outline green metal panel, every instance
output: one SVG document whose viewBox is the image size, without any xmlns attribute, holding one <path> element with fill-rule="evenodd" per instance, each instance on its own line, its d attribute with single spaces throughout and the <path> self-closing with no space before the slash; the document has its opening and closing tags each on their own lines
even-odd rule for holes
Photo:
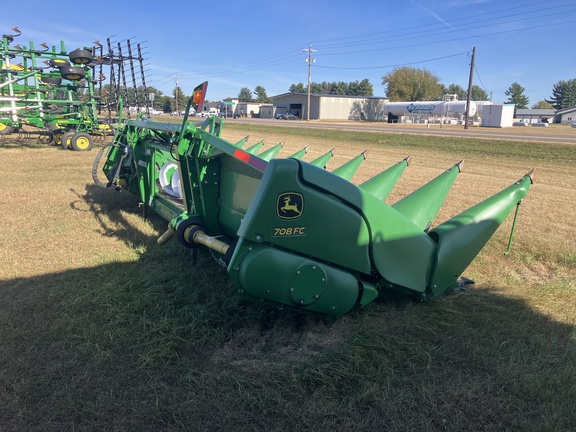
<svg viewBox="0 0 576 432">
<path fill-rule="evenodd" d="M 330 196 L 334 196 L 348 208 L 354 209 L 366 223 L 369 231 L 368 239 L 361 239 L 369 242 L 371 259 L 375 268 L 389 284 L 393 284 L 417 292 L 424 292 L 434 256 L 435 244 L 418 227 L 402 215 L 383 202 L 349 182 L 343 180 L 327 172 L 302 163 L 301 169 L 303 181 L 314 186 Z M 322 210 L 322 220 L 338 217 L 340 209 L 327 207 Z M 355 254 L 354 243 L 349 242 L 347 250 L 338 251 L 346 257 L 344 261 L 351 260 L 351 256 Z M 341 231 L 355 228 L 344 221 L 341 223 L 337 222 Z M 342 262 L 342 256 L 339 261 L 332 262 Z"/>
<path fill-rule="evenodd" d="M 445 200 L 455 180 L 457 175 L 460 172 L 462 161 L 455 165 L 431 181 L 392 205 L 393 208 L 405 216 L 423 230 L 430 226 Z"/>
<path fill-rule="evenodd" d="M 256 154 L 261 148 L 264 144 L 264 142 L 263 140 L 253 145 L 245 150 L 246 152 L 252 154 Z"/>
<path fill-rule="evenodd" d="M 432 292 L 436 295 L 440 294 L 454 284 L 458 278 L 480 251 L 513 209 L 526 195 L 530 187 L 532 180 L 530 173 L 511 186 L 454 217 L 430 231 L 431 238 L 438 243 L 437 264 L 432 277 L 430 285 Z"/>
<path fill-rule="evenodd" d="M 365 160 L 365 152 L 361 154 L 332 171 L 333 174 L 338 176 L 347 180 L 351 180 L 351 179 L 358 169 L 363 161 Z"/>
<path fill-rule="evenodd" d="M 240 293 L 245 298 L 251 300 L 258 300 L 288 308 L 326 315 L 338 316 L 347 312 L 356 305 L 359 294 L 359 284 L 355 277 L 350 273 L 320 262 L 285 251 L 244 241 L 237 246 L 238 252 L 229 265 L 228 270 Z"/>
<path fill-rule="evenodd" d="M 253 241 L 269 242 L 284 248 L 366 273 L 370 272 L 369 244 L 370 238 L 367 224 L 361 214 L 354 208 L 343 204 L 339 196 L 333 196 L 327 193 L 325 185 L 341 192 L 343 188 L 352 192 L 358 190 L 354 185 L 324 170 L 294 159 L 275 159 L 270 162 L 237 235 Z M 326 184 L 319 187 L 314 178 L 300 177 L 299 172 L 304 170 L 316 172 L 328 176 Z"/>
<path fill-rule="evenodd" d="M 304 147 L 304 148 L 289 156 L 287 157 L 289 158 L 302 159 L 305 155 L 307 152 L 307 148 L 309 147 Z"/>
<path fill-rule="evenodd" d="M 221 162 L 219 193 L 220 197 L 219 202 L 220 209 L 219 210 L 218 221 L 228 235 L 235 236 L 246 213 L 253 199 L 256 190 L 260 183 L 261 173 L 257 172 L 246 167 L 246 165 L 234 159 L 228 158 L 223 158 Z"/>
<path fill-rule="evenodd" d="M 279 143 L 271 148 L 259 154 L 258 153 L 258 157 L 266 161 L 269 161 L 275 157 L 281 149 L 282 147 L 282 143 Z"/>
<path fill-rule="evenodd" d="M 310 164 L 318 167 L 325 168 L 328 162 L 333 156 L 333 150 L 331 150 L 317 158 L 309 162 Z"/>
<path fill-rule="evenodd" d="M 411 157 L 409 156 L 386 170 L 359 185 L 359 187 L 379 199 L 383 201 L 388 197 L 393 188 L 408 165 Z"/>
</svg>

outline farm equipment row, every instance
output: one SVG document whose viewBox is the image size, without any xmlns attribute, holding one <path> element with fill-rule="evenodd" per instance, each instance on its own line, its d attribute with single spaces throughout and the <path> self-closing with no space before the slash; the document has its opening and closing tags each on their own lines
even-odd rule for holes
<svg viewBox="0 0 576 432">
<path fill-rule="evenodd" d="M 127 87 L 125 65 L 130 64 L 133 85 L 136 89 L 136 76 L 133 63 L 135 59 L 140 62 L 141 80 L 146 95 L 142 60 L 139 44 L 137 58 L 130 52 L 128 56 L 122 56 L 120 43 L 117 52 L 113 50 L 109 38 L 107 54 L 100 42 L 94 42 L 95 46 L 79 48 L 68 52 L 63 41 L 57 46 L 50 46 L 43 42 L 38 48 L 32 41 L 27 47 L 13 42 L 21 33 L 18 28 L 12 28 L 13 34 L 4 34 L 0 46 L 1 67 L 0 72 L 0 137 L 16 132 L 23 139 L 30 134 L 30 129 L 39 131 L 47 142 L 80 151 L 90 150 L 95 139 L 103 139 L 114 134 L 115 120 L 111 118 L 112 110 L 116 111 L 121 89 Z M 110 93 L 102 86 L 106 78 L 104 71 L 110 75 L 109 85 Z M 118 79 L 124 81 L 122 87 Z"/>
<path fill-rule="evenodd" d="M 408 156 L 357 187 L 350 180 L 366 157 L 365 152 L 331 171 L 325 169 L 333 155 L 332 151 L 305 163 L 306 147 L 285 158 L 276 158 L 282 148 L 282 142 L 262 152 L 263 141 L 247 147 L 247 137 L 234 144 L 222 138 L 223 119 L 211 117 L 200 123 L 188 122 L 189 107 L 200 110 L 207 86 L 205 82 L 196 88 L 187 108 L 182 124 L 162 123 L 144 119 L 130 120 L 121 125 L 112 143 L 101 150 L 94 163 L 93 178 L 99 186 L 125 190 L 137 196 L 145 211 L 152 209 L 168 221 L 167 231 L 157 240 L 161 245 L 174 236 L 185 248 L 209 250 L 226 269 L 241 298 L 326 317 L 341 316 L 356 307 L 367 305 L 385 293 L 398 292 L 419 298 L 440 295 L 449 290 L 474 282 L 460 276 L 513 209 L 521 204 L 533 181 L 533 170 L 497 194 L 434 227 L 432 223 L 463 165 L 459 161 L 428 183 L 391 205 L 384 202 L 411 160 Z M 99 179 L 102 170 L 107 180 Z"/>
</svg>

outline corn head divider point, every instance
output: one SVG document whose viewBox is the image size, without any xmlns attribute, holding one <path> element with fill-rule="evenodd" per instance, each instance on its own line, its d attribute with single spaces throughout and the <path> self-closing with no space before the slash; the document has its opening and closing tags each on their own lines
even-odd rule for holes
<svg viewBox="0 0 576 432">
<path fill-rule="evenodd" d="M 129 120 L 120 125 L 113 143 L 102 149 L 95 161 L 93 173 L 96 183 L 103 187 L 112 186 L 137 195 L 145 211 L 150 207 L 168 221 L 168 229 L 157 241 L 162 245 L 174 236 L 185 248 L 209 248 L 225 266 L 238 293 L 246 299 L 322 316 L 341 316 L 356 307 L 366 305 L 385 292 L 391 290 L 421 298 L 440 295 L 444 292 L 473 282 L 460 276 L 506 218 L 524 199 L 533 181 L 534 170 L 502 191 L 433 228 L 432 223 L 463 165 L 460 161 L 431 181 L 392 205 L 384 202 L 410 161 L 409 156 L 358 186 L 349 181 L 365 158 L 364 152 L 331 172 L 324 169 L 332 154 L 332 150 L 311 162 L 304 162 L 305 148 L 287 158 L 274 158 L 282 147 L 281 143 L 259 154 L 263 142 L 245 148 L 247 137 L 234 144 L 221 138 L 224 119 L 211 117 L 199 123 L 188 122 L 190 107 L 200 111 L 208 83 L 203 83 L 195 89 L 181 125 L 141 120 Z M 106 183 L 98 179 L 99 165 L 106 176 Z"/>
</svg>

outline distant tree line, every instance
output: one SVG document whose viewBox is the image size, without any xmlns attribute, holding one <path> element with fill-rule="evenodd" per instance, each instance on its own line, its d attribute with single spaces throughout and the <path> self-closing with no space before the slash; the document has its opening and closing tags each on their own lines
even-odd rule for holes
<svg viewBox="0 0 576 432">
<path fill-rule="evenodd" d="M 437 75 L 425 69 L 404 66 L 395 69 L 382 77 L 382 83 L 386 91 L 386 97 L 394 101 L 442 100 L 445 94 L 457 94 L 459 100 L 467 100 L 467 90 L 459 84 L 452 83 L 447 86 L 441 83 Z M 310 83 L 310 93 L 317 94 L 344 95 L 369 97 L 374 95 L 373 86 L 367 78 L 360 81 L 344 82 L 345 81 L 334 82 Z M 547 109 L 562 109 L 576 105 L 576 79 L 562 80 L 553 85 L 551 98 L 533 103 L 532 108 Z M 184 110 L 190 96 L 185 95 L 181 87 L 177 87 L 173 90 L 171 95 L 165 95 L 159 90 L 152 86 L 146 86 L 146 92 L 149 98 L 152 93 L 154 100 L 148 104 L 152 107 L 167 113 L 179 110 Z M 516 108 L 528 108 L 530 99 L 524 94 L 525 88 L 515 81 L 505 92 L 507 99 L 504 103 L 515 104 Z M 144 90 L 142 86 L 138 86 L 135 91 L 132 87 L 126 88 L 120 87 L 118 96 L 122 97 L 124 106 L 145 106 Z M 238 95 L 238 99 L 242 102 L 272 103 L 263 86 L 256 86 L 253 91 L 246 87 L 242 88 Z M 471 99 L 476 101 L 491 100 L 490 95 L 478 85 L 473 85 L 471 89 Z M 96 94 L 105 103 L 113 100 L 111 87 L 107 83 L 101 92 L 96 88 Z M 308 93 L 308 87 L 301 82 L 290 86 L 288 91 L 292 93 Z"/>
<path fill-rule="evenodd" d="M 347 83 L 342 81 L 334 82 L 310 83 L 310 93 L 317 94 L 346 95 L 351 96 L 364 96 L 368 97 L 373 96 L 373 86 L 367 78 L 360 81 L 355 81 Z M 289 88 L 289 92 L 294 93 L 308 93 L 308 86 L 305 86 L 302 82 L 297 84 L 292 84 Z"/>
<path fill-rule="evenodd" d="M 382 77 L 382 83 L 386 91 L 386 97 L 393 101 L 443 100 L 445 94 L 456 94 L 459 100 L 467 100 L 467 89 L 458 84 L 452 83 L 447 86 L 441 83 L 439 77 L 427 69 L 404 66 L 396 68 Z M 310 90 L 311 94 L 321 94 L 359 96 L 369 97 L 374 95 L 372 83 L 367 79 L 359 81 L 347 82 L 334 82 L 310 83 Z M 532 108 L 549 109 L 561 109 L 576 105 L 576 79 L 554 83 L 551 98 L 534 103 Z M 529 98 L 524 94 L 525 88 L 515 81 L 504 93 L 508 98 L 504 103 L 515 104 L 516 108 L 527 108 L 529 104 Z M 267 96 L 266 91 L 262 86 L 257 86 L 253 91 L 245 87 L 241 89 L 238 98 L 241 102 L 253 102 L 270 103 L 271 99 Z M 479 101 L 492 100 L 491 95 L 478 85 L 471 85 L 471 100 Z M 300 83 L 290 85 L 288 91 L 292 93 L 308 93 L 308 86 Z"/>
</svg>

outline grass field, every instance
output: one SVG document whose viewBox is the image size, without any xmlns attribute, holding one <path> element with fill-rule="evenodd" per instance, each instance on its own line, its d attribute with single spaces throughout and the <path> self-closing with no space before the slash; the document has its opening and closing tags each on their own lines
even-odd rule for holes
<svg viewBox="0 0 576 432">
<path fill-rule="evenodd" d="M 513 220 L 510 216 L 464 275 L 477 281 L 473 288 L 420 303 L 401 299 L 382 300 L 332 322 L 243 302 L 235 294 L 225 271 L 206 253 L 193 265 L 189 253 L 174 240 L 161 248 L 155 242 L 167 224 L 154 214 L 144 222 L 135 197 L 93 185 L 90 172 L 96 152 L 74 152 L 29 142 L 0 141 L 0 419 L 0 431 L 59 430 L 320 431 L 576 431 L 576 209 L 576 146 L 570 145 L 268 127 L 230 123 L 223 134 L 233 142 L 250 133 L 252 143 L 264 137 L 268 146 L 284 140 L 283 157 L 308 144 L 307 161 L 335 147 L 329 170 L 367 149 L 367 160 L 352 181 L 357 184 L 412 153 L 413 159 L 390 198 L 392 203 L 464 158 L 464 167 L 435 223 L 441 222 L 509 185 L 535 166 L 536 180 L 522 206 L 511 252 L 504 256 Z"/>
</svg>

